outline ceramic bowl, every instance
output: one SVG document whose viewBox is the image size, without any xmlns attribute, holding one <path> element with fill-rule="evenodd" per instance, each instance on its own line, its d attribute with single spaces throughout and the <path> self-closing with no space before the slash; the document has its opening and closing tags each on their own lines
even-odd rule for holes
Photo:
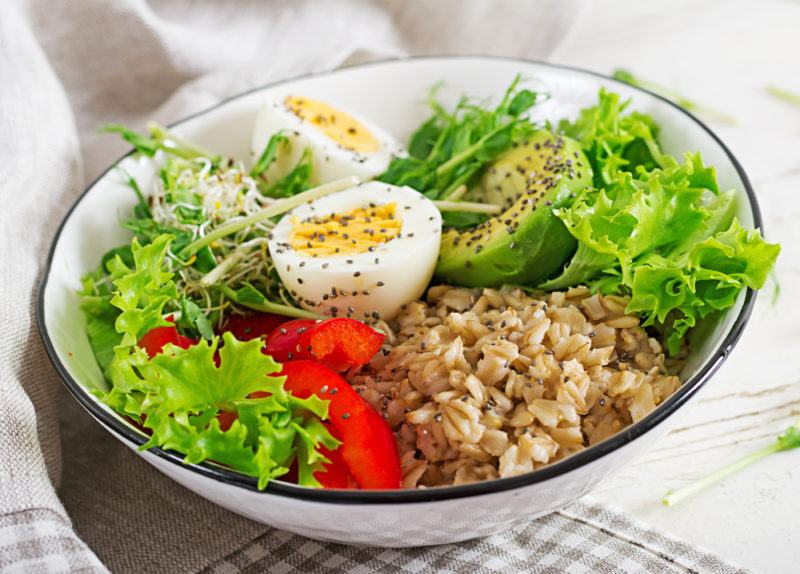
<svg viewBox="0 0 800 574">
<path fill-rule="evenodd" d="M 89 347 L 77 294 L 82 274 L 95 268 L 105 251 L 130 239 L 118 223 L 133 207 L 134 197 L 113 166 L 88 187 L 66 216 L 53 242 L 39 294 L 38 323 L 47 351 L 68 390 L 97 422 L 166 475 L 200 495 L 246 517 L 313 538 L 347 543 L 392 547 L 442 544 L 487 535 L 562 508 L 586 493 L 601 480 L 639 455 L 674 425 L 677 414 L 705 382 L 716 372 L 742 333 L 754 303 L 754 292 L 743 292 L 733 308 L 696 334 L 693 349 L 682 375 L 683 386 L 650 415 L 611 438 L 563 460 L 526 475 L 466 485 L 402 491 L 357 491 L 315 490 L 273 480 L 263 492 L 257 489 L 255 480 L 211 463 L 185 465 L 178 453 L 156 449 L 137 451 L 147 438 L 89 392 L 106 384 Z M 496 98 L 518 72 L 551 98 L 535 110 L 538 119 L 574 117 L 580 108 L 594 103 L 602 85 L 633 99 L 632 107 L 652 115 L 663 127 L 661 138 L 666 151 L 679 156 L 686 150 L 700 150 L 708 164 L 715 165 L 721 186 L 738 192 L 738 217 L 745 226 L 762 226 L 755 197 L 742 167 L 716 135 L 695 117 L 661 97 L 587 71 L 522 60 L 479 57 L 432 57 L 372 63 L 275 83 L 232 98 L 172 125 L 179 133 L 228 156 L 249 160 L 249 145 L 255 116 L 264 100 L 292 92 L 337 102 L 367 117 L 403 141 L 428 115 L 424 97 L 433 83 L 446 82 L 442 95 L 454 102 L 459 93 Z M 129 155 L 119 160 L 146 190 L 155 173 L 150 161 Z"/>
</svg>

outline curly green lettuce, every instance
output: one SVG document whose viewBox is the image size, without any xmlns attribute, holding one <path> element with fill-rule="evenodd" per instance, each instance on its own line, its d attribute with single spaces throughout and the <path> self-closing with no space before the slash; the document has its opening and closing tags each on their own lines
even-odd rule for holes
<svg viewBox="0 0 800 574">
<path fill-rule="evenodd" d="M 780 251 L 780 246 L 765 242 L 758 231 L 745 229 L 735 218 L 729 227 L 683 251 L 670 252 L 665 255 L 652 253 L 636 262 L 628 286 L 632 297 L 626 310 L 644 317 L 643 326 L 656 325 L 664 328 L 667 350 L 673 355 L 677 354 L 685 335 L 700 319 L 733 306 L 739 293 L 744 288 L 761 289 L 769 275 Z"/>
<path fill-rule="evenodd" d="M 579 243 L 578 250 L 561 274 L 543 285 L 547 289 L 560 289 L 590 281 L 605 269 L 616 266 L 621 267 L 623 284 L 629 283 L 633 261 L 644 253 L 677 243 L 703 229 L 711 213 L 704 203 L 704 195 L 716 196 L 720 194 L 713 168 L 705 167 L 699 154 L 687 154 L 685 164 L 677 164 L 671 157 L 664 160 L 670 167 L 639 174 L 639 178 L 628 172 L 618 172 L 611 183 L 603 187 L 585 189 L 568 207 L 555 210 L 556 214 Z M 730 205 L 733 198 L 732 193 L 726 193 L 723 201 Z M 720 204 L 714 208 L 727 213 L 727 209 Z"/>
<path fill-rule="evenodd" d="M 740 291 L 745 288 L 759 289 L 763 286 L 780 252 L 780 247 L 766 242 L 758 230 L 745 230 L 735 218 L 736 204 L 734 191 L 721 191 L 713 168 L 704 164 L 699 153 L 686 154 L 683 164 L 662 151 L 658 142 L 658 126 L 650 116 L 625 110 L 631 101 L 621 101 L 619 95 L 600 89 L 598 105 L 582 110 L 575 122 L 563 121 L 558 125 L 561 132 L 579 141 L 594 169 L 595 185 L 580 192 L 571 204 L 554 211 L 578 242 L 577 250 L 559 275 L 539 286 L 548 291 L 586 283 L 602 293 L 630 295 L 627 312 L 639 314 L 645 325 L 659 329 L 670 355 L 678 354 L 688 331 L 705 317 L 733 306 Z"/>
<path fill-rule="evenodd" d="M 142 336 L 154 328 L 172 324 L 165 319 L 165 307 L 181 308 L 181 319 L 197 320 L 195 311 L 179 298 L 171 273 L 165 270 L 164 261 L 173 237 L 162 234 L 143 247 L 135 237 L 130 247 L 134 265 L 129 267 L 119 255 L 107 263 L 111 286 L 95 293 L 85 293 L 83 298 L 93 347 L 112 386 L 110 392 L 98 394 L 114 410 L 134 420 L 150 432 L 150 438 L 141 448 L 161 447 L 183 453 L 186 463 L 197 463 L 208 460 L 223 464 L 257 479 L 261 489 L 272 479 L 284 475 L 296 459 L 300 485 L 320 486 L 314 475 L 328 460 L 320 452 L 321 447 L 335 449 L 339 443 L 321 422 L 328 418 L 328 403 L 315 396 L 300 400 L 284 389 L 284 377 L 278 376 L 281 366 L 263 353 L 261 341 L 240 342 L 227 332 L 221 339 L 212 336 L 184 350 L 168 344 L 160 354 L 150 358 L 138 344 Z M 220 415 L 234 420 L 226 430 L 220 426 Z M 114 338 L 108 325 L 113 325 Z"/>
<path fill-rule="evenodd" d="M 634 172 L 639 168 L 647 170 L 669 166 L 669 158 L 661 150 L 657 140 L 659 129 L 653 118 L 638 112 L 625 113 L 631 100 L 621 100 L 619 95 L 600 88 L 598 105 L 582 109 L 576 121 L 562 120 L 558 126 L 558 132 L 580 141 L 592 166 L 596 187 L 613 184 L 619 171 Z"/>
</svg>

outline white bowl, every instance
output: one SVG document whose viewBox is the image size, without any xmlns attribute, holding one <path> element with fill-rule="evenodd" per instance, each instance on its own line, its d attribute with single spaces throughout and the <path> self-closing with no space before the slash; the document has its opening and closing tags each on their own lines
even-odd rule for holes
<svg viewBox="0 0 800 574">
<path fill-rule="evenodd" d="M 611 438 L 559 462 L 522 476 L 459 486 L 401 491 L 355 491 L 315 490 L 273 480 L 264 491 L 258 491 L 255 480 L 211 463 L 184 465 L 179 454 L 159 449 L 139 452 L 144 459 L 181 484 L 212 501 L 249 518 L 313 538 L 348 543 L 392 547 L 442 544 L 487 535 L 564 507 L 591 489 L 596 483 L 638 455 L 673 426 L 676 412 L 715 373 L 740 336 L 754 304 L 754 291 L 743 292 L 734 307 L 698 332 L 679 390 L 650 415 Z M 429 115 L 424 98 L 433 83 L 445 81 L 444 94 L 453 101 L 460 93 L 496 98 L 519 72 L 552 98 L 535 111 L 540 118 L 574 117 L 579 109 L 594 103 L 601 85 L 632 99 L 634 108 L 652 115 L 663 127 L 662 142 L 666 150 L 679 157 L 685 151 L 701 150 L 706 161 L 716 167 L 721 186 L 738 190 L 738 217 L 745 226 L 762 227 L 757 202 L 744 171 L 724 144 L 703 124 L 681 108 L 656 95 L 586 71 L 521 60 L 480 57 L 433 57 L 373 63 L 281 82 L 239 95 L 174 124 L 175 131 L 226 155 L 247 160 L 254 117 L 265 99 L 293 92 L 337 102 L 374 121 L 403 141 Z M 132 209 L 135 196 L 111 167 L 86 190 L 67 215 L 55 237 L 39 293 L 38 324 L 49 355 L 69 391 L 97 421 L 135 451 L 147 437 L 100 402 L 89 390 L 107 386 L 89 347 L 77 293 L 82 274 L 96 267 L 104 251 L 129 240 L 129 234 L 117 224 Z M 120 161 L 146 190 L 154 173 L 150 162 L 127 155 Z"/>
</svg>

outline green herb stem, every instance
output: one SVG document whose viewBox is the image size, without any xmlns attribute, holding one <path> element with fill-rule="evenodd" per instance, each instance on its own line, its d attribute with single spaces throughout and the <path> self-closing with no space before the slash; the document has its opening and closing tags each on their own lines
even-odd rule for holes
<svg viewBox="0 0 800 574">
<path fill-rule="evenodd" d="M 449 201 L 457 201 L 461 199 L 467 192 L 469 188 L 464 184 L 462 184 L 457 187 L 448 195 L 444 198 Z"/>
<path fill-rule="evenodd" d="M 737 473 L 764 458 L 779 451 L 780 447 L 777 443 L 773 443 L 731 464 L 717 470 L 711 474 L 684 487 L 669 493 L 662 499 L 662 503 L 666 506 L 670 507 L 716 483 L 721 481 Z"/>
<path fill-rule="evenodd" d="M 501 213 L 502 209 L 500 205 L 472 202 L 450 201 L 434 200 L 433 203 L 441 212 L 464 212 L 473 213 L 496 214 Z"/>
<path fill-rule="evenodd" d="M 203 237 L 196 240 L 185 247 L 178 255 L 182 258 L 187 258 L 194 254 L 201 249 L 217 240 L 237 232 L 250 226 L 284 213 L 301 205 L 319 198 L 348 188 L 358 184 L 360 180 L 354 175 L 318 186 L 296 195 L 276 202 L 270 206 L 254 214 L 231 222 L 216 229 Z"/>
<path fill-rule="evenodd" d="M 783 89 L 776 86 L 771 85 L 766 87 L 766 91 L 773 96 L 786 102 L 800 107 L 800 94 Z"/>
<path fill-rule="evenodd" d="M 800 447 L 800 419 L 792 425 L 771 444 L 746 456 L 735 462 L 719 469 L 707 476 L 673 492 L 669 492 L 661 501 L 665 506 L 672 506 L 712 485 L 725 479 L 743 470 L 764 458 L 776 453 L 794 449 Z"/>
<path fill-rule="evenodd" d="M 160 142 L 161 147 L 173 155 L 186 159 L 207 158 L 212 161 L 217 162 L 220 160 L 220 156 L 207 148 L 178 136 L 157 122 L 152 121 L 147 123 L 147 128 L 155 140 Z"/>
<path fill-rule="evenodd" d="M 508 127 L 506 124 L 486 134 L 473 144 L 459 153 L 453 156 L 436 168 L 436 173 L 437 177 L 443 177 L 449 170 L 453 169 L 463 162 L 468 160 L 482 149 L 486 142 Z"/>
<path fill-rule="evenodd" d="M 207 288 L 212 286 L 219 282 L 222 277 L 239 261 L 244 257 L 246 251 L 237 250 L 227 257 L 209 272 L 201 278 L 200 283 L 202 286 Z"/>
<path fill-rule="evenodd" d="M 320 314 L 294 307 L 269 301 L 259 303 L 248 301 L 242 301 L 238 298 L 235 290 L 226 285 L 222 285 L 220 288 L 224 295 L 238 304 L 256 311 L 281 315 L 290 317 L 306 319 L 325 319 L 326 317 Z"/>
</svg>

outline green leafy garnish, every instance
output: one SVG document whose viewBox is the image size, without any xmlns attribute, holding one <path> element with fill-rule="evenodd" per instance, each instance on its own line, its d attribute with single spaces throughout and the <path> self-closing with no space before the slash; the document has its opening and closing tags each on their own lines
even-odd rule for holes
<svg viewBox="0 0 800 574">
<path fill-rule="evenodd" d="M 201 337 L 207 340 L 213 339 L 214 333 L 211 323 L 199 305 L 184 295 L 180 297 L 180 313 L 176 324 L 185 333 Z"/>
<path fill-rule="evenodd" d="M 132 130 L 121 124 L 107 124 L 102 128 L 105 133 L 118 133 L 141 154 L 151 157 L 160 150 L 179 158 L 188 159 L 206 158 L 219 166 L 223 158 L 210 150 L 198 144 L 182 138 L 165 127 L 155 122 L 149 122 L 147 126 L 148 134 L 141 134 Z"/>
<path fill-rule="evenodd" d="M 279 131 L 271 136 L 257 162 L 250 172 L 250 176 L 255 179 L 262 194 L 268 197 L 281 198 L 291 197 L 311 188 L 311 182 L 314 170 L 312 148 L 305 148 L 296 165 L 286 174 L 274 181 L 270 181 L 267 176 L 267 172 L 273 163 L 277 161 L 279 152 L 286 149 L 292 145 L 288 137 Z"/>
<path fill-rule="evenodd" d="M 736 124 L 736 120 L 733 116 L 703 104 L 690 100 L 677 92 L 657 83 L 643 79 L 624 69 L 616 69 L 613 74 L 614 78 L 628 84 L 648 90 L 673 101 L 686 110 L 704 115 L 709 118 L 727 124 Z"/>
<path fill-rule="evenodd" d="M 290 145 L 289 138 L 280 131 L 278 131 L 270 137 L 267 144 L 250 172 L 250 176 L 255 179 L 260 178 L 270 167 L 276 160 L 278 156 L 279 149 Z"/>
<path fill-rule="evenodd" d="M 559 275 L 540 286 L 548 291 L 587 283 L 602 293 L 630 295 L 627 312 L 639 314 L 645 326 L 653 326 L 661 331 L 670 355 L 678 354 L 687 331 L 708 315 L 733 306 L 741 289 L 762 287 L 780 251 L 779 246 L 766 243 L 758 231 L 746 230 L 735 220 L 735 192 L 720 192 L 714 168 L 705 166 L 699 153 L 687 155 L 682 165 L 661 150 L 657 140 L 658 129 L 651 117 L 636 112 L 624 113 L 629 102 L 620 102 L 619 96 L 601 89 L 598 105 L 583 110 L 575 122 L 561 122 L 559 130 L 580 142 L 595 171 L 595 186 L 578 193 L 570 205 L 554 211 L 578 242 L 577 251 Z"/>
<path fill-rule="evenodd" d="M 636 263 L 630 288 L 631 299 L 626 311 L 644 316 L 643 326 L 659 325 L 664 328 L 668 351 L 675 356 L 688 330 L 696 325 L 697 321 L 713 313 L 732 307 L 738 294 L 743 288 L 760 289 L 764 284 L 780 252 L 780 246 L 765 242 L 758 231 L 745 229 L 734 219 L 729 228 L 710 237 L 682 253 L 669 253 L 665 256 L 655 254 L 643 258 Z"/>
<path fill-rule="evenodd" d="M 777 98 L 793 105 L 800 106 L 800 93 L 792 92 L 776 86 L 767 86 L 766 91 L 771 95 Z"/>
<path fill-rule="evenodd" d="M 228 332 L 223 337 L 224 345 L 218 349 L 219 339 L 203 341 L 185 350 L 172 348 L 154 357 L 140 368 L 142 379 L 141 415 L 146 415 L 142 426 L 152 430 L 151 438 L 142 449 L 158 446 L 184 453 L 186 463 L 197 463 L 207 460 L 218 462 L 259 479 L 259 488 L 264 488 L 269 481 L 286 473 L 295 456 L 302 453 L 298 463 L 308 469 L 299 479 L 299 483 L 306 486 L 320 486 L 313 475 L 327 459 L 318 453 L 319 447 L 336 448 L 339 443 L 319 421 L 328 417 L 328 403 L 313 395 L 307 399 L 300 399 L 283 389 L 284 378 L 275 376 L 282 367 L 262 352 L 263 341 L 256 340 L 241 342 Z M 238 414 L 229 429 L 222 431 L 217 417 L 223 412 Z M 250 398 L 251 393 L 268 393 L 263 398 Z M 218 352 L 218 365 L 214 358 Z"/>
<path fill-rule="evenodd" d="M 556 210 L 556 214 L 579 243 L 578 251 L 560 276 L 542 286 L 547 289 L 559 289 L 584 283 L 606 268 L 619 265 L 623 271 L 623 283 L 630 283 L 632 261 L 645 253 L 678 242 L 701 226 L 709 216 L 701 201 L 705 192 L 719 193 L 713 169 L 704 166 L 699 154 L 689 155 L 681 166 L 666 156 L 661 161 L 674 163 L 669 168 L 640 174 L 641 180 L 626 172 L 616 174 L 612 183 L 604 188 L 590 188 L 581 193 L 569 207 Z"/>
<path fill-rule="evenodd" d="M 289 197 L 296 195 L 311 188 L 311 180 L 313 173 L 313 155 L 310 148 L 305 148 L 298 162 L 292 170 L 274 183 L 265 187 L 261 192 L 268 197 L 282 198 Z"/>
<path fill-rule="evenodd" d="M 617 174 L 615 183 L 604 189 L 587 189 L 571 205 L 556 212 L 572 235 L 579 241 L 578 250 L 560 276 L 545 283 L 542 287 L 549 290 L 587 283 L 604 292 L 630 294 L 631 299 L 626 311 L 643 317 L 643 326 L 653 325 L 662 330 L 669 353 L 676 356 L 687 332 L 700 319 L 734 305 L 739 291 L 746 287 L 757 289 L 762 287 L 780 251 L 779 246 L 766 243 L 757 231 L 743 229 L 734 218 L 734 192 L 720 193 L 713 168 L 706 167 L 698 154 L 687 154 L 685 164 L 677 164 L 666 156 L 673 166 L 644 173 L 640 168 L 638 178 L 628 173 Z"/>
<path fill-rule="evenodd" d="M 743 470 L 766 457 L 779 452 L 800 448 L 800 419 L 784 431 L 772 444 L 752 453 L 736 462 L 719 469 L 706 477 L 696 481 L 676 491 L 669 492 L 661 501 L 666 506 L 673 506 L 698 492 Z"/>
<path fill-rule="evenodd" d="M 121 342 L 122 336 L 115 330 L 115 322 L 120 311 L 111 304 L 112 291 L 110 282 L 106 277 L 103 268 L 88 274 L 82 280 L 80 307 L 86 319 L 86 328 L 89 341 L 101 370 L 105 371 L 114 357 L 114 348 Z"/>
<path fill-rule="evenodd" d="M 597 105 L 582 110 L 577 120 L 573 122 L 564 119 L 558 126 L 558 132 L 581 142 L 585 152 L 592 165 L 596 188 L 614 183 L 620 171 L 635 173 L 638 168 L 649 170 L 666 167 L 668 161 L 658 145 L 658 127 L 652 118 L 638 112 L 625 113 L 630 101 L 621 101 L 618 94 L 601 89 L 599 93 L 599 101 Z"/>
<path fill-rule="evenodd" d="M 409 148 L 409 157 L 395 158 L 378 180 L 400 186 L 407 185 L 423 193 L 431 199 L 445 199 L 462 185 L 471 185 L 488 163 L 533 132 L 535 128 L 528 120 L 527 113 L 537 100 L 537 94 L 529 90 L 517 88 L 522 78 L 518 76 L 508 88 L 499 104 L 493 109 L 486 109 L 466 98 L 462 98 L 453 112 L 448 112 L 436 99 L 436 92 L 440 86 L 434 86 L 429 95 L 429 103 L 434 113 L 412 136 Z"/>
<path fill-rule="evenodd" d="M 109 302 L 118 311 L 113 325 L 119 338 L 105 371 L 113 386 L 110 392 L 99 394 L 112 408 L 138 422 L 152 433 L 142 448 L 161 447 L 183 453 L 188 464 L 211 460 L 257 478 L 261 489 L 272 479 L 286 473 L 297 456 L 301 485 L 320 486 L 313 475 L 327 460 L 319 452 L 320 445 L 333 450 L 339 444 L 319 421 L 326 419 L 328 402 L 315 396 L 300 400 L 283 388 L 283 378 L 276 375 L 282 367 L 262 351 L 263 341 L 239 342 L 230 332 L 223 335 L 223 345 L 201 318 L 196 305 L 185 297 L 179 298 L 170 272 L 164 270 L 164 261 L 172 237 L 164 235 L 143 246 L 134 238 L 131 248 L 135 264 L 129 269 L 119 257 L 108 263 L 114 290 Z M 183 350 L 168 344 L 161 353 L 149 359 L 138 343 L 142 336 L 153 328 L 171 324 L 163 318 L 167 305 L 181 307 L 181 319 L 208 339 Z M 225 413 L 234 420 L 226 430 L 221 427 L 219 417 Z M 263 393 L 267 396 L 252 397 L 252 393 Z"/>
</svg>

